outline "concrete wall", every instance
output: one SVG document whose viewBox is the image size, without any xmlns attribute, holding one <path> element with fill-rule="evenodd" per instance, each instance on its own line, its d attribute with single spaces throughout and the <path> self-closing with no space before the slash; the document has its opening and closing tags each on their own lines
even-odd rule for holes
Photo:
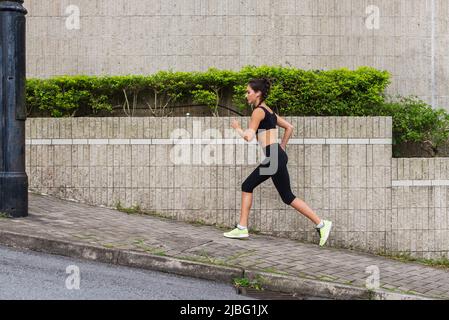
<svg viewBox="0 0 449 320">
<path fill-rule="evenodd" d="M 443 0 L 245 0 L 40 0 L 25 1 L 25 6 L 29 11 L 27 23 L 27 77 L 45 77 L 64 74 L 89 74 L 93 75 L 114 74 L 146 74 L 168 69 L 184 71 L 203 71 L 213 67 L 237 70 L 248 64 L 259 65 L 263 64 L 290 66 L 305 69 L 329 69 L 347 67 L 353 69 L 363 64 L 390 71 L 393 75 L 393 82 L 387 91 L 392 94 L 417 95 L 436 107 L 443 107 L 449 111 L 449 89 L 447 85 L 449 78 L 449 3 Z M 74 11 L 66 12 L 68 5 L 76 5 L 80 11 L 80 29 L 68 29 L 65 24 L 75 21 L 68 17 Z M 379 29 L 366 28 L 373 21 L 365 10 L 371 5 L 379 7 Z"/>
<path fill-rule="evenodd" d="M 174 117 L 164 118 L 137 118 L 31 118 L 26 121 L 26 166 L 30 190 L 93 204 L 115 207 L 118 201 L 125 207 L 140 206 L 143 210 L 156 212 L 181 220 L 199 221 L 231 227 L 238 221 L 241 202 L 241 184 L 263 158 L 260 146 L 254 141 L 249 144 L 229 131 L 231 117 Z M 392 125 L 390 117 L 285 117 L 296 128 L 287 146 L 288 164 L 293 193 L 324 218 L 332 219 L 336 224 L 328 244 L 338 247 L 350 247 L 368 251 L 409 252 L 414 256 L 428 258 L 449 257 L 449 158 L 392 158 Z M 267 234 L 307 241 L 317 241 L 313 223 L 282 202 L 270 178 L 255 189 L 250 219 L 250 227 Z M 173 151 L 186 146 L 192 162 L 182 164 L 174 162 Z M 182 140 L 172 139 L 176 129 L 184 129 L 187 134 Z M 249 117 L 241 117 L 242 127 L 247 128 Z M 210 129 L 217 129 L 215 136 L 211 134 Z M 279 131 L 280 140 L 284 131 Z"/>
<path fill-rule="evenodd" d="M 399 251 L 409 250 L 416 256 L 424 257 L 446 255 L 449 251 L 449 221 L 448 217 L 449 195 L 449 158 L 416 158 L 404 159 L 398 158 L 392 161 L 392 220 L 391 246 L 392 250 Z"/>
<path fill-rule="evenodd" d="M 250 144 L 228 132 L 231 118 L 198 117 L 190 118 L 181 117 L 151 118 L 31 118 L 26 123 L 26 166 L 31 190 L 94 204 L 114 207 L 119 200 L 124 208 L 138 205 L 145 210 L 151 210 L 182 220 L 196 220 L 232 227 L 239 219 L 241 201 L 241 184 L 263 158 L 260 146 L 254 141 Z M 330 245 L 342 247 L 352 247 L 375 252 L 391 247 L 392 218 L 391 189 L 392 177 L 391 117 L 285 117 L 296 129 L 287 146 L 288 164 L 293 193 L 299 198 L 305 200 L 320 216 L 336 221 Z M 270 179 L 255 190 L 249 226 L 264 233 L 306 241 L 318 241 L 311 222 L 282 202 Z M 184 128 L 188 134 L 183 141 L 192 157 L 189 164 L 174 163 L 173 151 L 181 146 L 178 140 L 171 140 L 174 129 Z M 208 133 L 209 129 L 218 129 L 220 139 L 209 145 Z M 207 154 L 214 156 L 221 153 L 221 158 L 213 163 L 208 162 Z M 241 117 L 242 127 L 247 126 L 250 117 Z M 279 131 L 279 140 L 284 132 Z M 215 153 L 210 151 L 215 146 Z"/>
</svg>

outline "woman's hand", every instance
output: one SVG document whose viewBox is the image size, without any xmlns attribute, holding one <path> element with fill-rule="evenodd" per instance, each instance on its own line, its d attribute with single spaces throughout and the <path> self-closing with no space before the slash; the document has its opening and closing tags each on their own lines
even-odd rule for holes
<svg viewBox="0 0 449 320">
<path fill-rule="evenodd" d="M 280 145 L 283 151 L 284 150 L 285 152 L 286 146 L 282 144 L 281 144 Z"/>
<path fill-rule="evenodd" d="M 241 128 L 240 127 L 240 125 L 238 121 L 234 119 L 231 121 L 231 127 L 235 129 Z"/>
</svg>

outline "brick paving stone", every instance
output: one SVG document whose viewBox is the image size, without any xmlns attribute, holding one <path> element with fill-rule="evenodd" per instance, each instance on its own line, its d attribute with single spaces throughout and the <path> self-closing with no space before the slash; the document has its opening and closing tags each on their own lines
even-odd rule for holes
<svg viewBox="0 0 449 320">
<path fill-rule="evenodd" d="M 444 295 L 444 291 L 436 290 L 429 290 L 431 291 L 427 291 L 426 294 L 429 295 L 436 296 L 440 296 Z"/>
</svg>

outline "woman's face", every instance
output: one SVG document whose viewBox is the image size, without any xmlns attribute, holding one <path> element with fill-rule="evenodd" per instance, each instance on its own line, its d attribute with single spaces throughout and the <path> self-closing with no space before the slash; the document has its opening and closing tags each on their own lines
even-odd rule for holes
<svg viewBox="0 0 449 320">
<path fill-rule="evenodd" d="M 256 93 L 248 84 L 246 92 L 246 98 L 249 104 L 256 104 L 260 96 L 260 92 L 258 92 Z"/>
</svg>

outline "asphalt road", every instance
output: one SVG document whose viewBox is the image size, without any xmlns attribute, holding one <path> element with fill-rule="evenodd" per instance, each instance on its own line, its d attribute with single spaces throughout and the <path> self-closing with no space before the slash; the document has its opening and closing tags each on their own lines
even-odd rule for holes
<svg viewBox="0 0 449 320">
<path fill-rule="evenodd" d="M 89 299 L 152 300 L 176 300 L 180 299 L 197 300 L 240 300 L 251 299 L 242 295 L 238 295 L 232 286 L 205 280 L 183 277 L 164 273 L 87 261 L 58 256 L 8 248 L 0 246 L 0 299 L 53 300 Z"/>
</svg>

